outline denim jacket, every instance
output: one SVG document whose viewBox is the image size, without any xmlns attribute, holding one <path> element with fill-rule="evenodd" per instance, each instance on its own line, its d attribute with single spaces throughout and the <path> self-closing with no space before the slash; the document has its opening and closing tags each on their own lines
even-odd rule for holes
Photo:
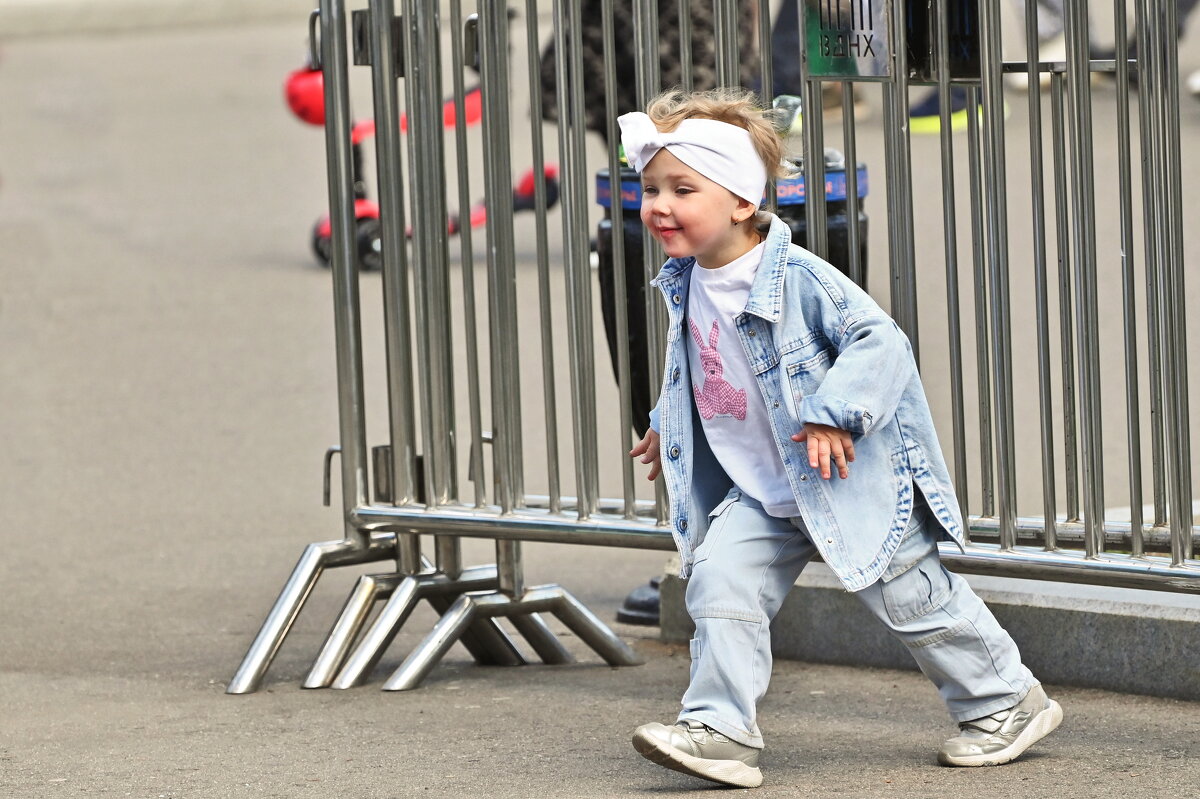
<svg viewBox="0 0 1200 799">
<path fill-rule="evenodd" d="M 907 337 L 872 298 L 827 262 L 791 243 L 789 226 L 773 216 L 762 256 L 744 311 L 735 320 L 738 336 L 766 405 L 774 440 L 780 454 L 801 515 L 820 554 L 848 590 L 859 591 L 879 579 L 900 542 L 913 509 L 916 485 L 946 535 L 962 546 L 963 538 L 961 515 Z M 694 552 L 732 484 L 707 444 L 693 398 L 686 344 L 685 315 L 693 258 L 669 259 L 653 282 L 664 294 L 669 316 L 663 386 L 650 424 L 660 435 L 660 453 L 673 533 L 682 561 L 681 576 L 690 574 Z M 847 479 L 824 479 L 808 464 L 807 445 L 790 440 L 808 422 L 834 426 L 852 434 L 856 458 Z"/>
</svg>

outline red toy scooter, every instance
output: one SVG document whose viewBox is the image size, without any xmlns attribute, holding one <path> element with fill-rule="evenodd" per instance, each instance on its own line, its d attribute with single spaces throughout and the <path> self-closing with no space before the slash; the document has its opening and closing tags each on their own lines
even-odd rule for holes
<svg viewBox="0 0 1200 799">
<path fill-rule="evenodd" d="M 369 198 L 362 170 L 362 143 L 375 134 L 375 123 L 372 119 L 355 122 L 351 130 L 353 186 L 355 198 L 355 234 L 361 270 L 376 270 L 382 267 L 381 229 L 379 205 Z M 285 95 L 288 105 L 300 120 L 320 127 L 325 123 L 322 71 L 309 65 L 291 73 L 285 83 Z M 325 266 L 330 266 L 332 229 L 330 217 L 326 213 L 313 226 L 311 246 L 319 262 Z M 535 206 L 534 192 L 536 176 L 532 168 L 525 172 L 513 189 L 514 211 L 533 210 Z M 464 98 L 465 126 L 477 124 L 482 116 L 482 106 L 479 86 L 467 91 Z M 547 210 L 555 205 L 559 197 L 558 170 L 555 164 L 547 164 L 544 168 Z M 466 221 L 472 228 L 484 225 L 487 216 L 484 201 L 479 201 L 469 209 Z M 448 128 L 458 124 L 456 103 L 449 99 L 443 105 L 443 125 Z M 458 215 L 451 215 L 447 221 L 447 234 L 454 235 L 462 229 L 463 219 Z M 406 114 L 400 116 L 400 130 L 406 133 L 408 125 Z"/>
</svg>

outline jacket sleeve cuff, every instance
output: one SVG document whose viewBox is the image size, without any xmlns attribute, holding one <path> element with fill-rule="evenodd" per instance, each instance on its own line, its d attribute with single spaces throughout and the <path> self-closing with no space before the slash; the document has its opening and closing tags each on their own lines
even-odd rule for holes
<svg viewBox="0 0 1200 799">
<path fill-rule="evenodd" d="M 834 398 L 824 397 L 818 394 L 804 397 L 800 408 L 800 420 L 802 424 L 810 423 L 831 426 L 854 434 L 863 435 L 869 433 L 874 424 L 874 419 L 866 408 Z"/>
<path fill-rule="evenodd" d="M 660 430 L 660 412 L 657 406 L 651 410 L 649 417 L 649 428 L 657 432 Z"/>
</svg>

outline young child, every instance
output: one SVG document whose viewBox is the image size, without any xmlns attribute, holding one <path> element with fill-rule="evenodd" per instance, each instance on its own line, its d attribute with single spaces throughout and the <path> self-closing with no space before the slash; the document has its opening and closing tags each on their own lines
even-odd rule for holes
<svg viewBox="0 0 1200 799">
<path fill-rule="evenodd" d="M 791 242 L 788 225 L 758 210 L 769 174 L 779 173 L 782 145 L 770 122 L 746 92 L 719 91 L 692 94 L 668 91 L 642 112 L 619 117 L 625 153 L 642 179 L 641 221 L 670 257 L 653 282 L 664 294 L 670 319 L 662 390 L 647 433 L 630 454 L 664 477 L 686 588 L 686 606 L 695 623 L 690 681 L 675 725 L 645 724 L 633 733 L 636 751 L 660 765 L 720 783 L 750 788 L 762 783 L 757 757 L 763 746 L 755 707 L 766 691 L 772 663 L 768 626 L 806 563 L 818 553 L 846 587 L 909 648 L 924 673 L 935 683 L 961 733 L 943 743 L 937 759 L 944 765 L 979 766 L 1009 762 L 1059 725 L 1062 714 L 1021 661 L 1016 645 L 962 578 L 945 570 L 938 559 L 937 540 L 963 541 L 962 521 L 908 340 L 871 298 L 829 264 Z"/>
</svg>

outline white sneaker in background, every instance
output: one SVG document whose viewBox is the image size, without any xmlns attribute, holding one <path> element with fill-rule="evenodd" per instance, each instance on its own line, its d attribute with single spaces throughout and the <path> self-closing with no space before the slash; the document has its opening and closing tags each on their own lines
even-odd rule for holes
<svg viewBox="0 0 1200 799">
<path fill-rule="evenodd" d="M 1200 100 L 1200 69 L 1191 73 L 1186 80 L 1186 87 L 1188 91 L 1195 99 Z"/>
</svg>

